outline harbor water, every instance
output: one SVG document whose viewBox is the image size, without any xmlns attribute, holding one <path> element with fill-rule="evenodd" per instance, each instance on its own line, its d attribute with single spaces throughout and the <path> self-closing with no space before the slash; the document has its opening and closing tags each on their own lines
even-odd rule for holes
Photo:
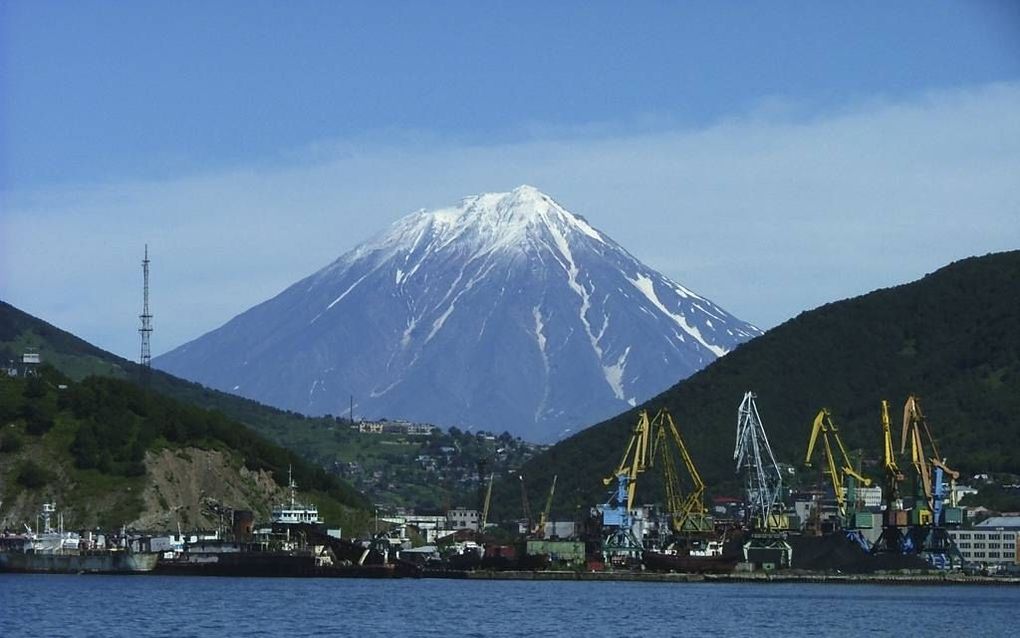
<svg viewBox="0 0 1020 638">
<path fill-rule="evenodd" d="M 24 575 L 1 574 L 0 579 L 0 637 L 33 636 L 362 636 L 682 636 L 686 635 L 745 636 L 859 636 L 910 635 L 1017 636 L 1020 586 L 929 586 L 600 582 L 211 578 L 195 577 Z"/>
</svg>

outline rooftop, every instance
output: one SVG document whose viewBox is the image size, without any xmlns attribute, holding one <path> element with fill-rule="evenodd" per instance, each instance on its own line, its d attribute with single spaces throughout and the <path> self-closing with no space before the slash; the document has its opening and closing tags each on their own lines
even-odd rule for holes
<svg viewBox="0 0 1020 638">
<path fill-rule="evenodd" d="M 994 516 L 996 517 L 991 517 L 976 525 L 976 527 L 983 528 L 1013 528 L 1020 529 L 1020 516 Z"/>
</svg>

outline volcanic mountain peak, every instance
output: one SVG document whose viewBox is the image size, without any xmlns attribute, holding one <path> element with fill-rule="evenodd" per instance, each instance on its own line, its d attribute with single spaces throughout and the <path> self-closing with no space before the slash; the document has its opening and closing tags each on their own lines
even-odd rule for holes
<svg viewBox="0 0 1020 638">
<path fill-rule="evenodd" d="M 539 230 L 554 225 L 575 229 L 599 241 L 603 241 L 601 236 L 582 218 L 566 210 L 547 195 L 532 186 L 523 185 L 511 191 L 503 193 L 487 193 L 463 199 L 458 207 L 436 211 L 431 214 L 438 224 L 455 232 L 459 228 L 476 227 L 496 235 L 516 235 L 523 232 Z"/>
<path fill-rule="evenodd" d="M 365 417 L 403 418 L 452 425 L 504 429 L 541 441 L 616 413 L 691 374 L 760 331 L 638 261 L 614 241 L 534 187 L 521 186 L 511 191 L 470 196 L 451 207 L 413 213 L 306 279 L 213 332 L 158 359 L 159 366 L 201 382 L 285 408 L 312 414 L 341 412 L 352 394 L 357 411 Z"/>
<path fill-rule="evenodd" d="M 530 241 L 545 241 L 560 245 L 562 240 L 582 236 L 604 244 L 607 240 L 583 218 L 565 209 L 550 197 L 532 186 L 523 185 L 509 192 L 485 193 L 464 198 L 455 206 L 428 211 L 421 210 L 397 221 L 386 231 L 357 249 L 348 256 L 360 258 L 377 251 L 407 250 L 413 252 L 420 248 L 430 252 L 438 251 L 456 244 L 459 250 L 469 249 L 476 255 L 503 249 L 520 250 L 526 248 Z"/>
</svg>

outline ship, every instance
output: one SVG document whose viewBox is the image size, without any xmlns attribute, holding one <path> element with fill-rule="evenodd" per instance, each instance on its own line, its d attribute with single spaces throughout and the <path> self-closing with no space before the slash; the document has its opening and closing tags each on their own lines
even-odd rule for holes
<svg viewBox="0 0 1020 638">
<path fill-rule="evenodd" d="M 26 533 L 6 534 L 0 537 L 0 572 L 79 574 L 138 574 L 152 571 L 156 565 L 159 553 L 146 551 L 136 551 L 129 546 L 109 546 L 105 536 L 94 536 L 90 533 L 85 539 L 76 532 L 64 531 L 61 516 L 58 530 L 51 527 L 52 518 L 56 513 L 56 503 L 45 503 L 42 510 L 43 528 L 41 532 L 36 532 L 26 526 Z"/>
<path fill-rule="evenodd" d="M 420 568 L 403 561 L 391 561 L 385 548 L 373 543 L 362 544 L 339 538 L 339 530 L 327 530 L 315 505 L 299 503 L 296 497 L 297 486 L 291 474 L 289 478 L 290 502 L 274 506 L 271 513 L 271 524 L 269 528 L 255 530 L 253 512 L 233 509 L 231 539 L 215 538 L 185 542 L 180 550 L 167 552 L 160 558 L 155 573 L 166 575 L 260 577 L 394 578 L 419 575 Z"/>
<path fill-rule="evenodd" d="M 740 559 L 739 555 L 724 551 L 725 540 L 710 540 L 696 547 L 665 549 L 659 550 L 645 549 L 642 553 L 642 564 L 645 569 L 652 571 L 688 573 L 728 573 L 732 571 Z"/>
<path fill-rule="evenodd" d="M 285 526 L 298 525 L 319 525 L 323 523 L 316 506 L 299 503 L 296 498 L 297 486 L 293 478 L 292 467 L 288 467 L 288 487 L 290 495 L 289 503 L 276 505 L 273 509 L 271 515 L 273 524 Z"/>
</svg>

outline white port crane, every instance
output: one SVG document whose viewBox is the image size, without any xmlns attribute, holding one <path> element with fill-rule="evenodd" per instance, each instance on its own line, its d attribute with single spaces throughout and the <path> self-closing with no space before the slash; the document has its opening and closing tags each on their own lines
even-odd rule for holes
<svg viewBox="0 0 1020 638">
<path fill-rule="evenodd" d="M 759 531 L 771 531 L 783 529 L 780 496 L 782 481 L 780 470 L 770 446 L 755 403 L 755 395 L 750 391 L 745 394 L 739 407 L 734 456 L 737 473 L 744 475 L 747 504 L 750 510 L 748 515 L 753 528 Z"/>
</svg>

